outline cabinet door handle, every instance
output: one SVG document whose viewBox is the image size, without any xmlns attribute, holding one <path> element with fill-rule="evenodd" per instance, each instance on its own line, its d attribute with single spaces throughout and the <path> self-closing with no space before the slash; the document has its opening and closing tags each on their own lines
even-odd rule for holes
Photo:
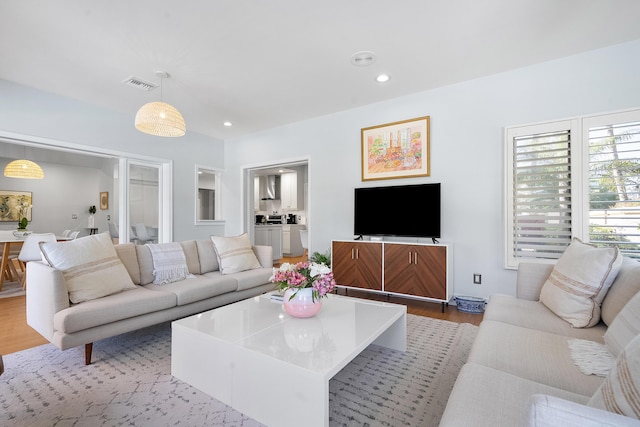
<svg viewBox="0 0 640 427">
<path fill-rule="evenodd" d="M 414 252 L 414 264 L 418 265 L 417 264 L 417 258 L 418 260 L 417 256 L 417 252 Z"/>
<path fill-rule="evenodd" d="M 356 260 L 359 259 L 359 248 L 356 248 Z"/>
<path fill-rule="evenodd" d="M 355 259 L 354 252 L 354 248 L 352 248 L 351 253 L 352 260 Z"/>
<path fill-rule="evenodd" d="M 409 256 L 409 260 L 408 258 L 409 264 L 412 264 L 412 255 L 410 251 L 408 254 Z"/>
</svg>

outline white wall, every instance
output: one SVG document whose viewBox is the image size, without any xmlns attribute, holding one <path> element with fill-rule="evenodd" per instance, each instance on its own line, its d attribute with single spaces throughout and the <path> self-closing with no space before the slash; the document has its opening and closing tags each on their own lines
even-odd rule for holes
<svg viewBox="0 0 640 427">
<path fill-rule="evenodd" d="M 240 170 L 244 166 L 281 162 L 292 157 L 309 156 L 309 204 L 311 251 L 326 251 L 332 239 L 352 239 L 353 188 L 363 186 L 410 184 L 429 182 L 442 182 L 442 243 L 454 244 L 454 293 L 460 295 L 488 296 L 494 293 L 514 294 L 515 272 L 503 269 L 503 130 L 505 126 L 563 118 L 577 115 L 640 107 L 640 41 L 633 42 L 433 90 L 286 126 L 226 142 L 223 205 L 229 235 L 243 232 L 242 176 Z M 431 177 L 369 182 L 361 182 L 360 128 L 418 117 L 431 115 Z M 473 272 L 482 274 L 483 285 L 473 285 Z M 385 208 L 382 204 L 377 214 L 383 220 L 394 220 L 385 217 Z"/>
<path fill-rule="evenodd" d="M 103 191 L 109 191 L 110 197 L 113 193 L 113 179 L 100 168 L 68 166 L 63 166 L 54 163 L 38 162 L 45 172 L 45 179 L 39 180 L 7 178 L 0 175 L 0 190 L 21 191 L 27 191 L 32 192 L 32 219 L 27 228 L 33 232 L 52 232 L 58 234 L 67 229 L 80 231 L 80 236 L 87 235 L 88 229 L 89 206 L 95 205 L 97 209 L 95 216 L 95 226 L 102 232 L 108 231 L 107 215 L 113 215 L 111 202 L 108 210 L 100 210 L 99 193 Z M 0 222 L 0 230 L 15 230 L 18 222 Z M 0 167 L 1 171 L 12 159 L 0 158 Z M 77 219 L 72 219 L 73 214 L 77 215 Z"/>
<path fill-rule="evenodd" d="M 443 242 L 454 243 L 454 279 L 456 294 L 486 296 L 497 292 L 514 293 L 514 272 L 504 270 L 502 261 L 503 219 L 503 128 L 507 126 L 640 106 L 640 40 L 634 42 L 491 76 L 298 123 L 224 142 L 190 132 L 182 138 L 160 138 L 140 133 L 133 128 L 134 112 L 115 112 L 0 80 L 0 135 L 14 134 L 25 137 L 43 138 L 172 160 L 174 176 L 174 237 L 176 241 L 223 233 L 229 235 L 244 232 L 241 167 L 309 158 L 309 207 L 311 249 L 321 251 L 329 249 L 331 239 L 352 238 L 353 188 L 365 185 L 360 180 L 360 128 L 427 115 L 431 116 L 431 136 L 432 176 L 427 178 L 380 181 L 366 185 L 390 185 L 440 181 L 443 186 Z M 226 231 L 217 226 L 195 226 L 195 164 L 224 170 L 221 185 L 223 219 L 227 221 Z M 484 282 L 480 286 L 472 284 L 472 273 L 482 273 Z M 378 214 L 384 219 L 385 210 L 382 205 Z M 41 216 L 36 210 L 34 220 Z"/>
<path fill-rule="evenodd" d="M 95 147 L 160 159 L 172 160 L 174 177 L 173 184 L 173 220 L 174 224 L 173 237 L 177 241 L 224 233 L 220 225 L 195 225 L 195 164 L 201 164 L 220 169 L 224 169 L 224 145 L 223 141 L 188 131 L 188 117 L 184 117 L 187 123 L 187 134 L 180 138 L 164 138 L 148 135 L 135 130 L 133 123 L 136 111 L 116 112 L 9 82 L 0 79 L 0 136 L 10 136 L 28 140 L 34 137 L 91 147 Z M 63 188 L 50 187 L 55 194 L 62 194 Z"/>
</svg>

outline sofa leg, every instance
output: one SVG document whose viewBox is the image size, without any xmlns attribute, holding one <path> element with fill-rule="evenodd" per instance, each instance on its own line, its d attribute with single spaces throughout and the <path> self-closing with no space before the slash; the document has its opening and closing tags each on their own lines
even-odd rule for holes
<svg viewBox="0 0 640 427">
<path fill-rule="evenodd" d="M 92 349 L 93 343 L 88 343 L 86 344 L 85 345 L 85 365 L 90 365 L 91 363 Z"/>
</svg>

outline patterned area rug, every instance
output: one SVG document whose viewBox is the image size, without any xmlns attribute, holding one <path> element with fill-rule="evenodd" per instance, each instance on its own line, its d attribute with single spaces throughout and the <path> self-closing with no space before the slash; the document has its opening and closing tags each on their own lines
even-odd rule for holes
<svg viewBox="0 0 640 427">
<path fill-rule="evenodd" d="M 0 378 L 0 425 L 15 426 L 164 426 L 172 425 L 197 426 L 259 426 L 262 425 L 170 375 L 170 322 L 158 325 L 94 343 L 93 365 L 84 366 L 84 348 L 76 348 L 62 352 L 50 344 L 4 356 L 5 372 Z M 403 353 L 372 345 L 357 357 L 330 381 L 330 426 L 437 426 L 458 372 L 466 360 L 478 328 L 469 324 L 461 324 L 408 314 L 408 351 Z"/>
<path fill-rule="evenodd" d="M 0 292 L 0 298 L 6 298 L 18 296 L 25 295 L 26 292 L 22 289 L 21 283 L 16 281 L 10 282 L 4 281 L 2 285 L 2 289 Z"/>
</svg>

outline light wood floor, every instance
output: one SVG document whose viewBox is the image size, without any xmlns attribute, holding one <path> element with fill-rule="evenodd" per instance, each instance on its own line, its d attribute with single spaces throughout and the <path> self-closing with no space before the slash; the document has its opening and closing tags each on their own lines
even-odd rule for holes
<svg viewBox="0 0 640 427">
<path fill-rule="evenodd" d="M 8 354 L 47 343 L 47 341 L 26 324 L 26 296 L 6 298 L 0 298 L 0 354 Z M 385 301 L 406 305 L 407 313 L 462 323 L 469 323 L 477 325 L 482 321 L 482 314 L 473 314 L 461 312 L 454 306 L 445 307 L 444 313 L 441 312 L 441 304 L 412 299 L 393 296 L 389 298 L 385 295 L 349 290 L 347 295 L 357 297 Z M 285 258 L 281 262 L 296 262 L 304 258 Z M 338 292 L 343 295 L 346 291 L 342 289 Z"/>
</svg>

